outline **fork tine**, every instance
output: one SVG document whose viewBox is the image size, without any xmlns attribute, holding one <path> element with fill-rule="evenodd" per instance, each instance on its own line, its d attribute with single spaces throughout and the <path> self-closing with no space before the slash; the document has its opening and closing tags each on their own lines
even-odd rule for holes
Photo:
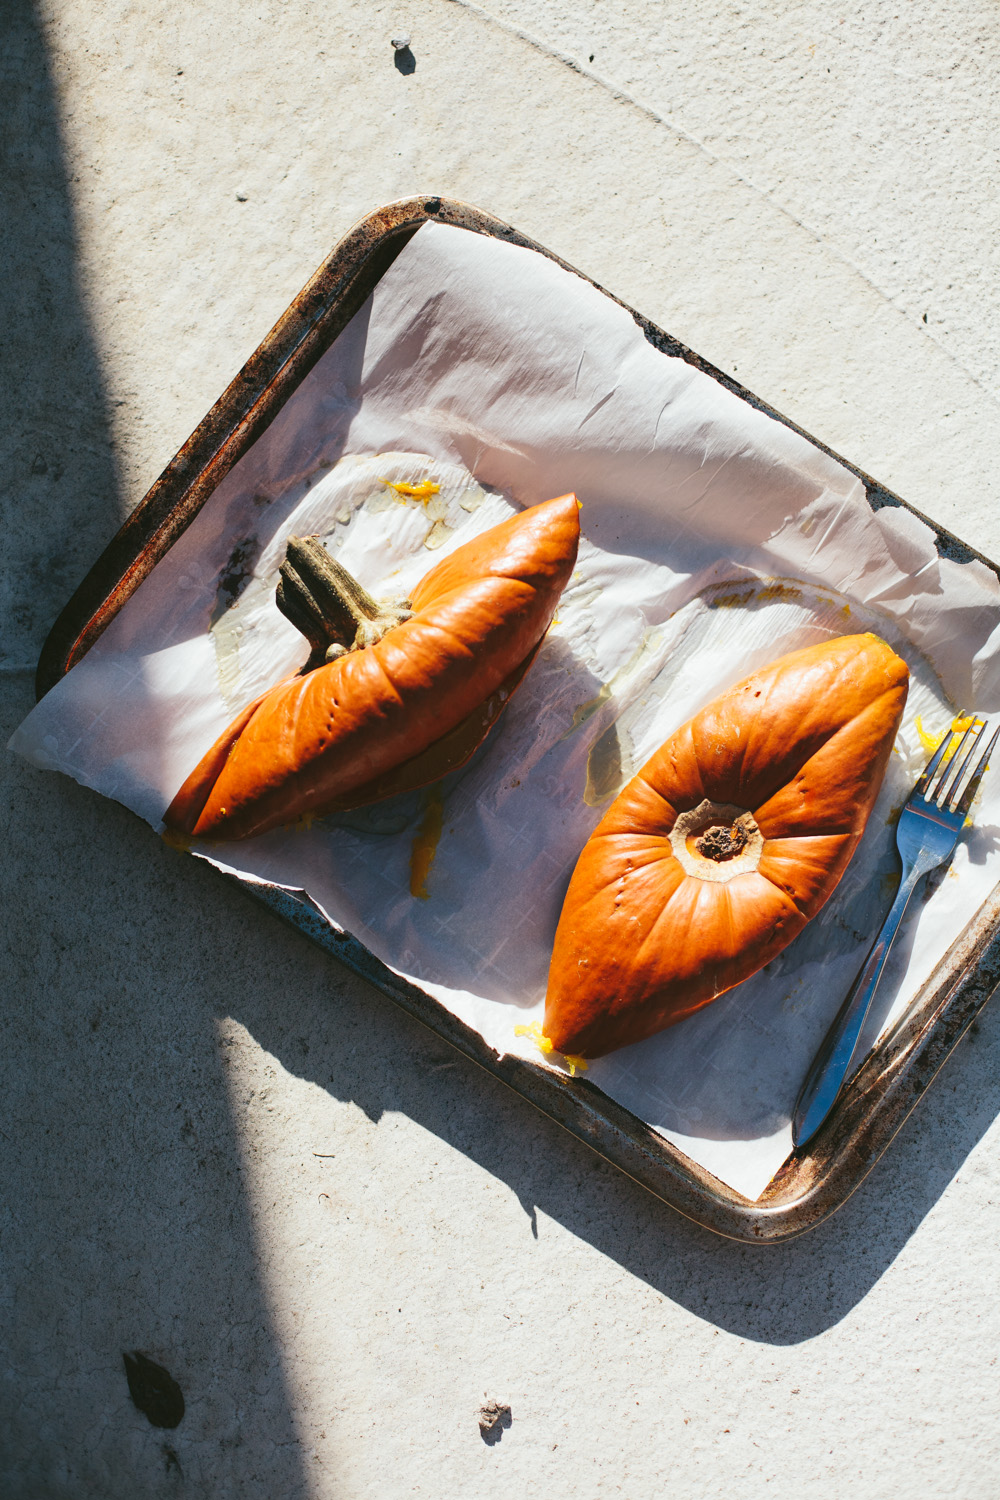
<svg viewBox="0 0 1000 1500">
<path fill-rule="evenodd" d="M 989 759 L 1000 737 L 1000 728 L 997 728 L 978 763 L 961 800 L 955 811 L 964 817 L 967 813 L 980 784 L 984 773 L 987 768 Z"/>
<path fill-rule="evenodd" d="M 915 791 L 919 792 L 923 787 L 925 800 L 934 804 L 938 801 L 943 784 L 955 766 L 973 729 L 973 725 L 969 725 L 951 756 L 947 756 L 947 751 L 952 744 L 958 731 L 952 728 L 947 731 L 941 745 L 920 780 Z M 944 763 L 939 767 L 935 764 L 942 755 L 946 756 Z M 927 786 L 932 780 L 935 784 L 928 791 Z"/>
<path fill-rule="evenodd" d="M 914 788 L 914 796 L 923 794 L 937 770 L 939 765 L 952 738 L 952 731 L 948 730 L 945 734 Z"/>
<path fill-rule="evenodd" d="M 942 771 L 939 782 L 932 800 L 936 801 L 941 800 L 941 805 L 946 807 L 954 796 L 986 728 L 986 722 L 974 719 L 973 723 L 965 733 L 946 769 Z M 944 791 L 944 784 L 951 769 L 955 772 L 948 785 L 947 792 Z M 971 735 L 972 737 L 963 757 L 962 752 Z"/>
</svg>

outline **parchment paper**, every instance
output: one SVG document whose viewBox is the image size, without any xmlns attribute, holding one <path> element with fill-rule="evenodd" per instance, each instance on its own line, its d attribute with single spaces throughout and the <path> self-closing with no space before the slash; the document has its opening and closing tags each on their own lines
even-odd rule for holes
<svg viewBox="0 0 1000 1500">
<path fill-rule="evenodd" d="M 568 878 L 584 841 L 617 790 L 673 729 L 730 683 L 786 651 L 832 635 L 873 629 L 905 656 L 914 674 L 907 714 L 878 805 L 852 866 L 824 911 L 769 968 L 669 1032 L 592 1064 L 587 1076 L 739 1192 L 756 1198 L 790 1150 L 789 1114 L 804 1073 L 891 901 L 897 873 L 891 820 L 927 756 L 923 734 L 941 734 L 956 711 L 1000 709 L 1000 588 L 986 567 L 939 558 L 930 528 L 898 507 L 871 512 L 859 481 L 817 448 L 684 363 L 653 350 L 628 314 L 581 280 L 532 252 L 445 226 L 426 225 L 405 248 L 364 307 L 92 649 L 16 731 L 10 746 L 37 765 L 60 770 L 129 806 L 155 826 L 187 773 L 243 704 L 306 657 L 307 647 L 272 605 L 274 582 L 288 532 L 318 532 L 374 593 L 401 594 L 440 556 L 514 509 L 574 489 L 583 503 L 580 563 L 537 661 L 487 744 L 443 785 L 442 829 L 422 898 L 410 894 L 411 856 L 428 811 L 427 793 L 239 844 L 200 845 L 196 852 L 237 873 L 299 889 L 395 969 L 440 999 L 499 1050 L 540 1058 L 520 1027 L 540 1018 L 551 942 Z M 872 1033 L 894 1023 L 1000 876 L 1000 787 L 989 780 L 950 869 L 912 910 Z M 383 482 L 429 478 L 442 488 L 427 506 Z"/>
</svg>

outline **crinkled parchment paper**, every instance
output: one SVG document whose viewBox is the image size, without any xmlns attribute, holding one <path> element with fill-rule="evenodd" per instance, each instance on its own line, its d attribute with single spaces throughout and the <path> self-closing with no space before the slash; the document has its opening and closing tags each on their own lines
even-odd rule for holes
<svg viewBox="0 0 1000 1500">
<path fill-rule="evenodd" d="M 940 734 L 958 709 L 1000 709 L 1000 589 L 986 567 L 939 558 L 930 529 L 903 509 L 870 510 L 859 481 L 811 444 L 686 364 L 654 350 L 628 314 L 581 280 L 532 252 L 456 229 L 429 224 L 407 245 L 360 312 L 81 663 L 38 706 L 13 737 L 15 750 L 127 804 L 155 826 L 186 774 L 242 705 L 306 657 L 306 645 L 272 605 L 275 576 L 289 531 L 318 533 L 374 593 L 402 594 L 437 558 L 516 508 L 574 489 L 583 503 L 580 562 L 543 649 L 500 724 L 470 764 L 445 781 L 435 850 L 425 793 L 240 844 L 199 846 L 196 851 L 235 873 L 307 891 L 324 912 L 480 1031 L 496 1050 L 540 1056 L 515 1029 L 540 1018 L 548 958 L 563 895 L 580 848 L 616 790 L 670 732 L 724 687 L 784 652 L 835 634 L 874 629 L 906 657 L 914 677 L 906 717 L 881 797 L 851 868 L 823 912 L 769 968 L 667 1033 L 592 1064 L 587 1076 L 727 1183 L 755 1198 L 790 1151 L 789 1113 L 806 1068 L 892 899 L 896 870 L 891 822 L 926 755 L 916 724 Z M 912 910 L 875 1029 L 900 1015 L 1000 876 L 1000 785 L 989 783 L 949 871 Z M 419 842 L 431 862 L 422 897 L 410 895 L 411 853 Z M 442 486 L 426 503 L 390 487 L 428 478 Z"/>
</svg>

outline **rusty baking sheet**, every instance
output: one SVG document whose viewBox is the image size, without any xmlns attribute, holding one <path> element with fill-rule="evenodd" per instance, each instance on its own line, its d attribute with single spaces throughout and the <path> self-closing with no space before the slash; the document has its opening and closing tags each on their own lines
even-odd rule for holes
<svg viewBox="0 0 1000 1500">
<path fill-rule="evenodd" d="M 722 1183 L 585 1078 L 571 1078 L 515 1056 L 498 1057 L 482 1038 L 432 997 L 395 974 L 349 934 L 330 927 L 309 903 L 275 886 L 237 882 L 462 1053 L 501 1080 L 663 1201 L 718 1234 L 753 1243 L 774 1243 L 802 1233 L 835 1211 L 862 1181 L 1000 981 L 1000 886 L 932 973 L 904 1022 L 871 1054 L 808 1149 L 792 1156 L 755 1203 Z M 252 445 L 359 308 L 411 236 L 429 219 L 532 249 L 579 276 L 573 267 L 493 216 L 454 200 L 415 197 L 380 208 L 354 227 L 306 285 L 113 539 L 56 621 L 41 653 L 35 684 L 39 698 L 79 661 L 140 583 L 180 536 L 230 469 Z M 862 480 L 872 509 L 888 505 L 913 508 L 630 308 L 625 307 L 652 345 L 695 366 L 745 401 L 809 439 Z M 933 532 L 939 553 L 961 563 L 976 558 L 1000 578 L 1000 567 L 920 515 Z"/>
</svg>

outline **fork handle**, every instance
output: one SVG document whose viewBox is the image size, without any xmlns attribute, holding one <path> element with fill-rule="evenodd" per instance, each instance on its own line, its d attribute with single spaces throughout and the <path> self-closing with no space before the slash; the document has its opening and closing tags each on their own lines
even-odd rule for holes
<svg viewBox="0 0 1000 1500">
<path fill-rule="evenodd" d="M 813 1061 L 797 1101 L 792 1120 L 793 1144 L 797 1148 L 805 1144 L 816 1132 L 827 1116 L 850 1070 L 851 1063 L 886 962 L 913 890 L 926 870 L 916 862 L 904 873 L 893 905 L 855 981 Z"/>
</svg>

